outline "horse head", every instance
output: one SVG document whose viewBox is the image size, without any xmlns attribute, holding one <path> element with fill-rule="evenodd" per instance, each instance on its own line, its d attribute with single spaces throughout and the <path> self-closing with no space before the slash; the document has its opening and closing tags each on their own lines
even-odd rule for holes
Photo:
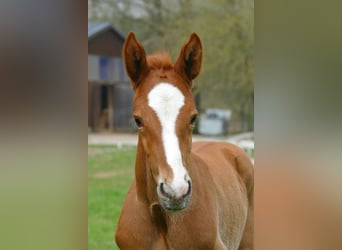
<svg viewBox="0 0 342 250">
<path fill-rule="evenodd" d="M 191 91 L 193 79 L 199 75 L 202 59 L 202 47 L 201 42 L 197 34 L 193 33 L 183 47 L 174 65 L 166 53 L 160 53 L 147 56 L 144 48 L 133 33 L 129 33 L 123 48 L 123 56 L 127 73 L 131 80 L 131 85 L 134 92 L 133 109 L 133 118 L 138 128 L 139 139 L 144 149 L 146 165 L 152 176 L 155 183 L 155 190 L 161 205 L 168 210 L 181 210 L 187 207 L 192 193 L 192 184 L 189 172 L 191 165 L 190 158 L 192 142 L 192 133 L 198 114 Z"/>
</svg>

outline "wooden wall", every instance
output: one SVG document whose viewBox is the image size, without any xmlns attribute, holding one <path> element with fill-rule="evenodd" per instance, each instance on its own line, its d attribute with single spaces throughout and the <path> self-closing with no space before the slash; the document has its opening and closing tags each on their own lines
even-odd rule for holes
<svg viewBox="0 0 342 250">
<path fill-rule="evenodd" d="M 130 85 L 126 83 L 111 84 L 113 85 L 90 82 L 88 84 L 88 127 L 90 127 L 93 132 L 106 131 L 131 131 L 135 129 L 130 122 L 132 115 L 132 108 L 133 92 Z"/>
</svg>

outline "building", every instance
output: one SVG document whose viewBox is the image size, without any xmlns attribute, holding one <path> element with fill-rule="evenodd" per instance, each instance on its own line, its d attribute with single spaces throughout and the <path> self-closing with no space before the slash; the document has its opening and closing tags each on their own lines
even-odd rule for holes
<svg viewBox="0 0 342 250">
<path fill-rule="evenodd" d="M 125 37 L 119 32 L 108 22 L 102 22 L 100 23 L 88 23 L 88 128 L 92 131 L 96 132 L 101 131 L 128 131 L 134 129 L 130 122 L 132 111 L 132 106 L 133 92 L 131 89 L 130 83 L 125 71 L 122 56 L 122 48 L 124 43 Z"/>
</svg>

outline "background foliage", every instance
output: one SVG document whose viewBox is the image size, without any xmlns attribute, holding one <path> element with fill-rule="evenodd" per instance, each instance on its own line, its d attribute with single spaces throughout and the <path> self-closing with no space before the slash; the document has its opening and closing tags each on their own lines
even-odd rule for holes
<svg viewBox="0 0 342 250">
<path fill-rule="evenodd" d="M 253 57 L 254 53 L 254 35 L 253 31 L 254 13 L 254 0 L 213 0 L 209 1 L 195 0 L 177 0 L 173 1 L 159 0 L 88 0 L 88 20 L 93 21 L 109 21 L 124 34 L 130 31 L 134 31 L 149 53 L 158 50 L 168 50 L 174 60 L 175 60 L 183 43 L 187 40 L 191 32 L 197 32 L 201 38 L 204 49 L 204 55 L 202 71 L 200 75 L 195 81 L 196 89 L 200 94 L 200 101 L 202 111 L 206 108 L 218 108 L 231 109 L 233 113 L 231 126 L 239 130 L 253 130 L 254 114 L 254 87 L 253 83 L 254 73 Z"/>
</svg>

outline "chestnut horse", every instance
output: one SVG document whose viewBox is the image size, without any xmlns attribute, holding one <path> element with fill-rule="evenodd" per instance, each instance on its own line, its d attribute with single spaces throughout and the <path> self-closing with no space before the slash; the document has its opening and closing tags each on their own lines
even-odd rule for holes
<svg viewBox="0 0 342 250">
<path fill-rule="evenodd" d="M 144 48 L 137 40 L 134 33 L 129 33 L 124 45 L 123 54 L 126 69 L 134 91 L 133 110 L 133 117 L 138 128 L 138 141 L 135 168 L 135 178 L 124 202 L 114 239 L 121 249 L 253 249 L 253 166 L 247 155 L 239 148 L 231 144 L 214 142 L 202 142 L 192 143 L 192 131 L 198 115 L 191 91 L 193 79 L 199 74 L 202 60 L 202 46 L 199 38 L 194 32 L 183 47 L 174 65 L 165 52 L 146 56 Z"/>
</svg>

